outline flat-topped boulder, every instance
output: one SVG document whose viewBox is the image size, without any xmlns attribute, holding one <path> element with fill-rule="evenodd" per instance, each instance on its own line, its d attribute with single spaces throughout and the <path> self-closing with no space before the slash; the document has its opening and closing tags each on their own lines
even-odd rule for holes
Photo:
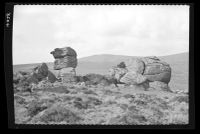
<svg viewBox="0 0 200 134">
<path fill-rule="evenodd" d="M 75 50 L 70 47 L 66 47 L 62 48 L 55 48 L 54 51 L 50 52 L 54 57 L 55 59 L 60 58 L 62 58 L 66 56 L 70 56 L 77 57 L 77 54 Z"/>
<path fill-rule="evenodd" d="M 54 65 L 54 70 L 60 70 L 62 69 L 71 67 L 75 69 L 77 66 L 78 61 L 77 60 L 77 54 L 75 50 L 73 48 L 69 47 L 65 47 L 61 48 L 57 48 L 53 50 L 55 51 L 50 52 L 53 56 L 55 58 Z"/>
</svg>

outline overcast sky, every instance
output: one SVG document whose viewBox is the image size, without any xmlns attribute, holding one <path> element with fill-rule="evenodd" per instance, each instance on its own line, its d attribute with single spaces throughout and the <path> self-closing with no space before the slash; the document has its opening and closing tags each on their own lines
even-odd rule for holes
<svg viewBox="0 0 200 134">
<path fill-rule="evenodd" d="M 96 54 L 112 54 L 119 55 L 142 56 L 147 56 L 151 55 L 160 56 L 185 52 L 189 52 L 189 6 L 160 6 L 113 5 L 114 6 L 106 5 L 97 5 L 93 6 L 85 5 L 22 5 L 16 5 L 14 8 L 13 41 L 13 64 L 39 63 L 42 62 L 53 62 L 55 58 L 49 53 L 56 48 L 59 48 L 69 46 L 76 50 L 79 58 Z"/>
</svg>

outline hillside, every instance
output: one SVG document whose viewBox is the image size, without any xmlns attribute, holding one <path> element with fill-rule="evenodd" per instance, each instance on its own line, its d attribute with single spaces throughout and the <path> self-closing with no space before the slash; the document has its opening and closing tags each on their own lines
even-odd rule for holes
<svg viewBox="0 0 200 134">
<path fill-rule="evenodd" d="M 81 82 L 61 82 L 57 81 L 52 83 L 45 79 L 33 86 L 33 91 L 30 90 L 30 84 L 26 82 L 25 75 L 18 81 L 13 81 L 14 93 L 14 106 L 15 124 L 80 124 L 116 125 L 114 124 L 123 125 L 175 125 L 188 124 L 189 120 L 189 115 L 188 111 L 189 107 L 189 99 L 187 93 L 179 92 L 180 93 L 167 91 L 158 87 L 150 87 L 146 89 L 144 87 L 137 85 L 130 85 L 118 84 L 119 87 L 114 86 L 114 84 L 108 81 L 102 81 L 101 79 L 103 75 L 93 75 L 91 81 Z M 95 56 L 87 57 L 80 59 L 77 69 L 77 74 L 86 74 L 91 73 L 106 74 L 109 68 L 130 57 L 125 56 L 103 55 L 97 55 Z M 159 57 L 170 64 L 172 68 L 172 77 L 169 85 L 172 90 L 188 90 L 188 53 L 183 53 L 181 54 Z M 14 71 L 28 71 L 39 64 L 27 64 L 25 65 L 13 65 Z M 58 73 L 53 68 L 53 63 L 47 63 L 48 66 L 53 73 Z"/>
<path fill-rule="evenodd" d="M 78 59 L 77 74 L 82 74 L 80 75 L 91 73 L 103 74 L 107 74 L 108 73 L 108 69 L 116 65 L 122 61 L 128 60 L 130 58 L 135 56 L 110 55 L 108 54 L 103 54 L 101 55 L 95 55 Z M 181 54 L 176 54 L 172 55 L 164 56 L 159 57 L 160 59 L 169 63 L 172 68 L 172 76 L 171 80 L 170 85 L 172 88 L 177 88 L 180 90 L 188 90 L 188 79 L 189 59 L 189 53 L 179 53 Z M 30 71 L 31 69 L 32 68 L 38 65 L 39 63 L 35 64 L 32 64 L 16 65 L 13 66 L 13 70 L 14 72 L 22 70 L 26 71 Z M 52 63 L 47 63 L 47 64 L 51 71 L 52 71 L 56 74 L 57 72 L 53 70 L 53 63 L 51 62 Z"/>
</svg>

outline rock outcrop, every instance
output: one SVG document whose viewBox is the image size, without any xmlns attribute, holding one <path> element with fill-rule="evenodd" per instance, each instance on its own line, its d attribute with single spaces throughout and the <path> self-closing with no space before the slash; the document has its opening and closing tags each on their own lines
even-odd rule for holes
<svg viewBox="0 0 200 134">
<path fill-rule="evenodd" d="M 109 70 L 109 74 L 113 77 L 119 82 L 120 82 L 120 79 L 129 71 L 125 68 L 113 67 Z"/>
<path fill-rule="evenodd" d="M 141 74 L 143 74 L 143 73 L 145 69 L 145 64 L 141 59 L 137 58 L 132 58 L 127 61 L 129 62 L 126 62 L 126 66 L 129 71 L 134 72 Z"/>
<path fill-rule="evenodd" d="M 54 49 L 55 50 L 50 53 L 54 56 L 55 60 L 54 63 L 54 68 L 55 70 L 59 70 L 63 68 L 67 68 L 69 67 L 76 68 L 77 64 L 77 54 L 75 50 L 70 47 L 66 47 L 62 48 L 58 48 Z"/>
<path fill-rule="evenodd" d="M 65 47 L 63 48 L 59 48 L 53 49 L 55 50 L 50 53 L 54 56 L 55 59 L 54 64 L 54 70 L 59 70 L 59 75 L 57 76 L 61 78 L 63 82 L 71 82 L 75 81 L 76 72 L 75 69 L 77 66 L 77 54 L 75 50 L 70 47 Z"/>
<path fill-rule="evenodd" d="M 152 82 L 157 81 L 163 82 L 168 84 L 170 82 L 171 76 L 171 68 L 169 64 L 160 60 L 156 57 L 145 57 L 141 59 L 144 61 L 145 65 L 145 69 L 143 74 L 148 80 Z"/>
<path fill-rule="evenodd" d="M 147 79 L 147 78 L 140 74 L 135 72 L 129 72 L 125 74 L 120 80 L 120 82 L 132 85 L 132 84 L 135 85 L 141 84 L 145 82 Z"/>
<path fill-rule="evenodd" d="M 42 63 L 42 64 L 34 68 L 32 73 L 30 75 L 27 80 L 29 83 L 33 83 L 37 84 L 38 82 L 43 80 L 44 79 L 48 79 L 48 81 L 53 83 L 53 81 L 54 83 L 57 79 L 54 74 L 50 71 L 48 69 L 48 65 L 47 67 L 46 63 Z"/>
<path fill-rule="evenodd" d="M 157 85 L 155 86 L 161 85 L 163 85 L 158 87 L 160 87 L 168 90 L 168 84 L 171 78 L 171 68 L 169 64 L 165 62 L 162 61 L 155 56 L 148 56 L 150 57 L 145 57 L 133 58 L 126 62 L 125 64 L 125 68 L 114 67 L 109 70 L 111 76 L 115 78 L 119 82 L 124 83 L 130 85 L 141 85 L 143 84 L 148 85 L 149 82 L 154 82 L 154 83 L 150 85 Z M 147 86 L 146 86 L 144 87 L 149 87 Z M 163 86 L 164 84 L 164 88 Z"/>
</svg>

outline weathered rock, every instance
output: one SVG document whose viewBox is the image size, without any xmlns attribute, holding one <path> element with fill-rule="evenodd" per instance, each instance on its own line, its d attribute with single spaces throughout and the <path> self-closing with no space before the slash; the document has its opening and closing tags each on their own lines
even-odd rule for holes
<svg viewBox="0 0 200 134">
<path fill-rule="evenodd" d="M 66 68 L 71 67 L 76 68 L 77 64 L 77 54 L 75 50 L 70 47 L 66 47 L 62 48 L 57 48 L 53 51 L 51 53 L 54 57 L 55 59 L 54 64 L 54 68 L 55 70 L 59 70 L 63 68 Z"/>
<path fill-rule="evenodd" d="M 120 80 L 120 82 L 121 82 L 128 84 L 132 84 L 130 85 L 134 84 L 133 85 L 145 83 L 144 82 L 148 79 L 142 75 L 135 72 L 129 72 L 125 74 Z"/>
<path fill-rule="evenodd" d="M 124 62 L 120 62 L 117 66 L 119 68 L 126 68 L 126 64 Z"/>
<path fill-rule="evenodd" d="M 33 83 L 37 84 L 40 80 L 38 78 L 37 74 L 33 72 L 27 79 L 26 81 L 29 83 Z"/>
<path fill-rule="evenodd" d="M 143 74 L 145 68 L 145 64 L 144 63 L 141 59 L 137 58 L 134 58 L 130 59 L 126 64 L 126 69 L 127 67 L 128 71 L 132 71 L 140 74 Z"/>
<path fill-rule="evenodd" d="M 110 74 L 113 78 L 117 79 L 118 82 L 127 83 L 125 84 L 135 85 L 143 83 L 147 81 L 149 82 L 158 81 L 168 84 L 171 78 L 171 68 L 169 64 L 160 60 L 160 59 L 155 56 L 151 56 L 147 57 L 133 58 L 126 62 L 126 67 L 124 68 L 120 68 L 114 67 L 109 70 Z"/>
<path fill-rule="evenodd" d="M 169 66 L 165 66 L 159 63 L 152 63 L 154 64 L 150 64 L 145 67 L 144 75 L 159 74 L 159 73 L 168 72 L 170 73 L 171 72 L 171 68 Z"/>
<path fill-rule="evenodd" d="M 48 76 L 48 65 L 47 67 L 46 63 L 42 63 L 42 64 L 38 66 L 35 68 L 34 67 L 34 71 L 37 76 L 37 78 L 39 81 Z"/>
<path fill-rule="evenodd" d="M 47 63 L 42 63 L 42 64 L 34 68 L 32 73 L 28 76 L 27 81 L 27 82 L 31 83 L 35 83 L 36 84 L 40 81 L 41 81 L 46 78 L 47 78 L 49 72 L 48 67 L 46 64 Z"/>
<path fill-rule="evenodd" d="M 76 68 L 77 64 L 77 58 L 72 56 L 65 56 L 65 57 L 57 59 L 55 59 L 54 64 L 54 68 L 55 70 L 59 70 L 63 68 L 66 68 L 71 67 Z"/>
<path fill-rule="evenodd" d="M 129 71 L 125 68 L 120 68 L 114 67 L 109 70 L 110 75 L 116 79 L 117 81 L 121 81 L 119 80 Z"/>
<path fill-rule="evenodd" d="M 145 57 L 141 59 L 144 61 L 145 65 L 145 69 L 143 75 L 150 81 L 159 81 L 167 83 L 169 83 L 169 82 L 171 78 L 171 67 L 166 62 L 160 61 L 157 57 L 153 56 L 155 57 Z"/>
<path fill-rule="evenodd" d="M 171 73 L 169 72 L 163 72 L 163 73 L 148 75 L 144 75 L 148 80 L 152 82 L 155 81 L 159 81 L 164 82 L 168 84 L 170 80 L 171 77 Z"/>
<path fill-rule="evenodd" d="M 50 71 L 48 71 L 48 76 L 47 77 L 49 82 L 54 83 L 57 79 L 55 75 Z"/>
<path fill-rule="evenodd" d="M 62 77 L 68 74 L 71 74 L 75 76 L 76 74 L 75 73 L 75 69 L 71 67 L 67 68 L 63 68 L 59 70 L 59 72 L 58 77 Z"/>
<path fill-rule="evenodd" d="M 144 57 L 140 58 L 145 64 L 146 65 L 153 64 L 154 63 L 158 63 L 164 65 L 169 66 L 169 64 L 165 62 L 160 60 L 160 59 L 155 56 L 150 56 L 148 57 Z"/>
<path fill-rule="evenodd" d="M 66 81 L 66 83 L 71 82 L 76 82 L 76 78 L 74 74 L 68 73 L 67 73 L 62 77 L 62 81 L 65 83 Z"/>
<path fill-rule="evenodd" d="M 70 47 L 66 47 L 62 48 L 58 48 L 54 49 L 55 50 L 50 53 L 53 54 L 53 55 L 55 59 L 60 58 L 62 58 L 66 56 L 71 56 L 76 57 L 77 55 L 76 51 Z"/>
</svg>

